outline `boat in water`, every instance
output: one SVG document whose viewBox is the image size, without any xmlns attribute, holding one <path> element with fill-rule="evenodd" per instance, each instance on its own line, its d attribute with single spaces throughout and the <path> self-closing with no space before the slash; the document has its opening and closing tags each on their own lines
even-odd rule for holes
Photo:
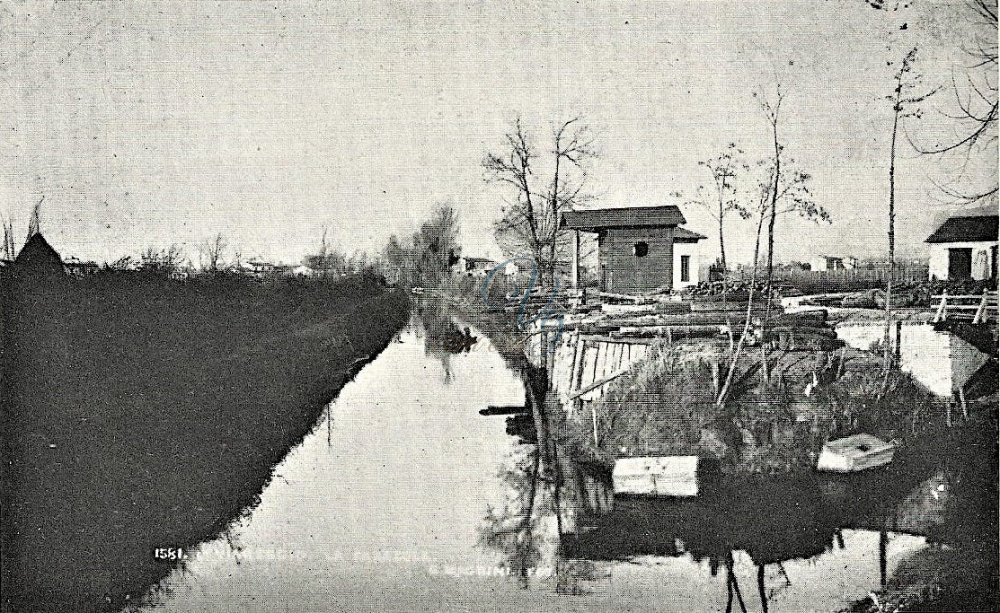
<svg viewBox="0 0 1000 613">
<path fill-rule="evenodd" d="M 678 497 L 690 497 L 698 495 L 698 456 L 665 456 L 655 457 L 618 458 L 615 463 L 612 476 L 614 494 Z"/>
<path fill-rule="evenodd" d="M 828 442 L 824 446 L 818 459 L 816 469 L 820 471 L 842 473 L 850 473 L 862 471 L 887 465 L 893 460 L 895 446 L 869 434 L 856 434 L 847 437 Z"/>
</svg>

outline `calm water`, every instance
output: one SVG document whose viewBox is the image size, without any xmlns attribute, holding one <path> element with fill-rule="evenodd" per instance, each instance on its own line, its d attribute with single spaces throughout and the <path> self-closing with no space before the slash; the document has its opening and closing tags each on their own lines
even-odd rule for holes
<svg viewBox="0 0 1000 613">
<path fill-rule="evenodd" d="M 499 508 L 518 497 L 517 480 L 500 476 L 532 449 L 507 434 L 504 417 L 481 417 L 477 411 L 489 405 L 521 405 L 526 400 L 522 381 L 494 351 L 480 350 L 451 354 L 427 348 L 425 327 L 415 323 L 347 385 L 311 434 L 278 467 L 257 508 L 225 536 L 194 551 L 185 569 L 172 575 L 154 608 L 175 611 L 399 611 L 432 610 L 505 611 L 509 610 L 666 611 L 726 610 L 728 574 L 711 572 L 709 560 L 697 562 L 680 541 L 671 555 L 639 556 L 627 562 L 596 562 L 578 595 L 557 594 L 552 569 L 556 564 L 552 547 L 541 546 L 526 588 L 501 571 L 506 555 L 480 544 L 488 508 Z M 880 585 L 879 533 L 865 530 L 844 530 L 839 544 L 810 559 L 771 564 L 764 568 L 764 584 L 771 611 L 831 610 L 843 606 Z M 749 611 L 762 609 L 757 590 L 757 568 L 747 552 L 733 553 L 732 569 Z M 885 549 L 889 576 L 904 558 L 926 547 L 924 538 L 890 533 Z M 539 540 L 555 539 L 551 517 L 542 517 L 534 534 Z"/>
</svg>

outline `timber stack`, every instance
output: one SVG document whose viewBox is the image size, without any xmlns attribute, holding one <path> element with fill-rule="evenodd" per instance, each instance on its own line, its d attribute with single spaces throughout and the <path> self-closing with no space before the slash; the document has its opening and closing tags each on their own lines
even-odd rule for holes
<svg viewBox="0 0 1000 613">
<path fill-rule="evenodd" d="M 823 309 L 786 313 L 778 301 L 759 300 L 738 302 L 738 297 L 702 296 L 684 299 L 675 295 L 602 296 L 602 303 L 569 307 L 533 321 L 531 333 L 539 337 L 527 353 L 533 364 L 547 371 L 549 386 L 567 413 L 579 411 L 583 405 L 600 399 L 608 385 L 645 357 L 650 345 L 656 342 L 678 342 L 696 339 L 727 343 L 734 347 L 746 329 L 748 346 L 761 346 L 786 351 L 831 351 L 843 345 L 827 320 L 827 311 Z"/>
</svg>

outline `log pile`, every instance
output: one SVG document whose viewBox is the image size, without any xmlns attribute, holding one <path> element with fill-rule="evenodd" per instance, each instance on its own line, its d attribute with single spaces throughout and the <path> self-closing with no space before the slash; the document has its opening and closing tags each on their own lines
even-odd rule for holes
<svg viewBox="0 0 1000 613">
<path fill-rule="evenodd" d="M 536 332 L 576 331 L 584 334 L 601 335 L 611 339 L 639 339 L 726 338 L 735 342 L 743 332 L 747 322 L 747 303 L 730 297 L 708 296 L 682 301 L 665 297 L 641 297 L 629 303 L 624 295 L 615 295 L 615 305 L 604 302 L 563 312 L 561 323 L 558 314 L 535 322 L 534 328 Z M 750 335 L 746 340 L 752 345 L 765 343 L 782 351 L 829 351 L 843 345 L 829 324 L 825 308 L 786 314 L 778 301 L 755 300 L 749 309 Z M 544 304 L 536 298 L 528 304 L 527 315 L 532 318 Z"/>
</svg>

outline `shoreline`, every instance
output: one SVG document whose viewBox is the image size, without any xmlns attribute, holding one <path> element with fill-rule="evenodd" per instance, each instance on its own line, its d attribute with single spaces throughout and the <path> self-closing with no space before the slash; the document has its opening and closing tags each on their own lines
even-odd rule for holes
<svg viewBox="0 0 1000 613">
<path fill-rule="evenodd" d="M 406 295 L 363 278 L 266 286 L 235 283 L 120 287 L 101 279 L 88 284 L 19 288 L 5 295 L 4 407 L 4 427 L 20 436 L 5 442 L 4 456 L 14 463 L 4 470 L 4 610 L 117 610 L 137 603 L 181 562 L 154 560 L 155 548 L 188 548 L 215 537 L 255 506 L 277 463 L 308 434 L 324 408 L 356 373 L 358 363 L 379 354 L 406 323 L 410 305 Z"/>
</svg>

